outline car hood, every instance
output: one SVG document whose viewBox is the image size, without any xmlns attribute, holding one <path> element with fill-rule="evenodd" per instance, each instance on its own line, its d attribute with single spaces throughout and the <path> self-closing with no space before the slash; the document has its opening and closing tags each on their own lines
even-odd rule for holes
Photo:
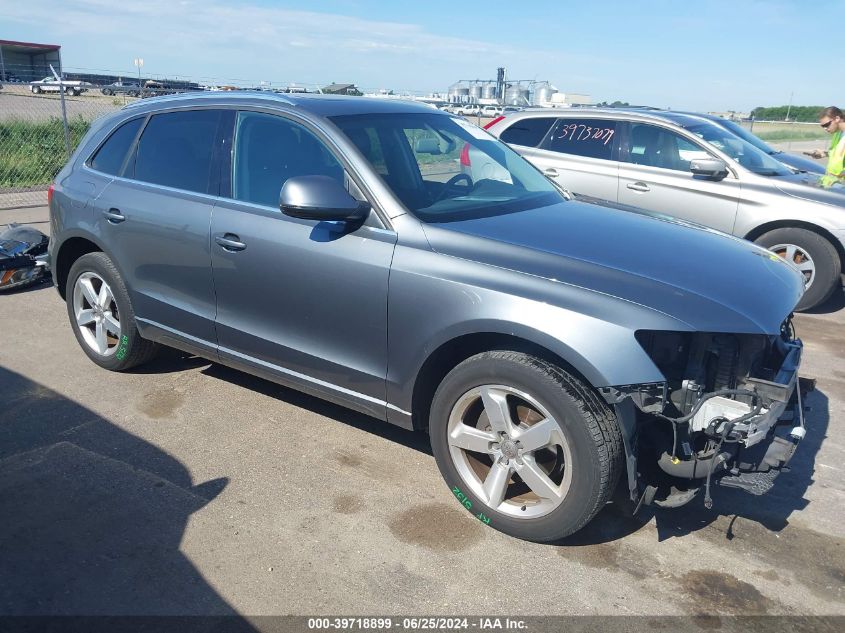
<svg viewBox="0 0 845 633">
<path fill-rule="evenodd" d="M 818 174 L 806 173 L 800 173 L 784 176 L 772 177 L 775 187 L 781 192 L 793 197 L 814 202 L 840 207 L 845 207 L 845 192 L 821 188 L 818 184 L 819 178 Z"/>
<path fill-rule="evenodd" d="M 791 153 L 778 151 L 770 155 L 780 162 L 792 168 L 819 175 L 826 173 L 823 165 L 810 159 Z"/>
<path fill-rule="evenodd" d="M 670 316 L 697 331 L 777 334 L 803 293 L 803 278 L 795 267 L 760 247 L 714 230 L 676 220 L 575 201 L 485 218 L 428 224 L 424 228 L 432 248 L 437 252 L 537 276 L 632 302 Z"/>
</svg>

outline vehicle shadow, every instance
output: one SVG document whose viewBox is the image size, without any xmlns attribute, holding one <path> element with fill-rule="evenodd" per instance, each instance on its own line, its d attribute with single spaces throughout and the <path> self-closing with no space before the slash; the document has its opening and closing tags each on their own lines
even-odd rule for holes
<svg viewBox="0 0 845 633">
<path fill-rule="evenodd" d="M 84 615 L 88 616 L 167 615 L 227 616 L 227 623 L 242 631 L 254 630 L 208 583 L 179 548 L 189 517 L 219 496 L 229 482 L 225 477 L 194 485 L 186 467 L 166 452 L 123 430 L 88 409 L 39 384 L 0 366 L 4 403 L 0 413 L 0 607 L 0 616 Z"/>
<path fill-rule="evenodd" d="M 617 541 L 638 531 L 655 521 L 659 540 L 683 536 L 710 526 L 721 517 L 745 518 L 776 532 L 784 529 L 792 512 L 803 509 L 809 502 L 803 497 L 813 481 L 815 459 L 826 433 L 829 422 L 828 397 L 818 389 L 808 394 L 805 404 L 809 409 L 806 416 L 807 434 L 790 463 L 790 471 L 781 474 L 768 494 L 758 497 L 731 488 L 712 487 L 714 506 L 710 511 L 703 507 L 703 490 L 688 504 L 681 509 L 665 510 L 653 506 L 641 508 L 636 515 L 632 515 L 633 505 L 628 498 L 627 478 L 623 475 L 611 503 L 607 504 L 587 526 L 574 535 L 554 544 L 564 546 L 590 546 Z M 428 437 L 424 433 L 408 431 L 368 416 L 255 376 L 175 350 L 165 350 L 163 356 L 137 370 L 150 373 L 169 373 L 204 365 L 203 374 L 244 388 L 337 421 L 428 455 L 432 455 Z"/>
<path fill-rule="evenodd" d="M 829 423 L 829 408 L 827 396 L 818 389 L 806 395 L 804 403 L 806 409 L 805 420 L 807 432 L 789 463 L 789 471 L 778 476 L 772 489 L 766 495 L 754 496 L 738 490 L 714 486 L 712 490 L 713 508 L 709 511 L 703 506 L 701 493 L 680 511 L 656 509 L 655 514 L 659 540 L 683 536 L 710 526 L 722 517 L 730 517 L 731 521 L 724 533 L 724 539 L 732 539 L 732 525 L 739 518 L 754 522 L 772 532 L 780 532 L 789 525 L 789 519 L 793 512 L 803 510 L 809 503 L 805 496 L 814 479 L 816 457 L 826 436 Z"/>
<path fill-rule="evenodd" d="M 23 294 L 55 287 L 50 277 L 46 277 L 43 281 L 39 281 L 30 285 L 18 288 L 11 289 L 0 292 L 0 297 L 11 294 Z"/>
<path fill-rule="evenodd" d="M 432 454 L 428 437 L 425 433 L 410 431 L 367 415 L 275 383 L 214 362 L 201 372 L 204 374 L 285 402 L 289 404 L 335 420 L 347 425 L 429 455 Z"/>
</svg>

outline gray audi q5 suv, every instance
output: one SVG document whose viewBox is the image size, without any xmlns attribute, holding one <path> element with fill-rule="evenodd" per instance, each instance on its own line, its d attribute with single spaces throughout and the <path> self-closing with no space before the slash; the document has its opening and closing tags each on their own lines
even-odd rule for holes
<svg viewBox="0 0 845 633">
<path fill-rule="evenodd" d="M 171 346 L 319 396 L 404 428 L 428 431 L 436 461 L 455 499 L 482 523 L 520 538 L 549 542 L 579 530 L 597 513 L 619 482 L 633 505 L 679 506 L 698 496 L 709 505 L 716 486 L 766 492 L 805 434 L 800 416 L 786 425 L 783 415 L 794 401 L 802 346 L 791 325 L 790 315 L 803 293 L 803 277 L 792 264 L 751 243 L 699 226 L 574 201 L 510 148 L 460 118 L 410 103 L 349 97 L 209 93 L 147 99 L 95 123 L 50 191 L 53 275 L 81 349 L 98 366 L 119 372 L 151 359 L 159 345 Z M 499 165 L 499 178 L 474 180 L 460 168 L 465 145 Z"/>
</svg>

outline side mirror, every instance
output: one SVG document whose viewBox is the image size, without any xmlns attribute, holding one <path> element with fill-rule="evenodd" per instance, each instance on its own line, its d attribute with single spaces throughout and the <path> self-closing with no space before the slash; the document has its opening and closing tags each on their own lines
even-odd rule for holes
<svg viewBox="0 0 845 633">
<path fill-rule="evenodd" d="M 279 206 L 282 212 L 288 216 L 319 221 L 345 221 L 350 222 L 363 220 L 370 209 L 370 203 L 355 200 L 337 180 L 328 176 L 314 175 L 288 178 L 281 189 Z"/>
<path fill-rule="evenodd" d="M 695 175 L 715 179 L 724 179 L 728 174 L 728 169 L 726 164 L 721 160 L 714 158 L 704 158 L 700 159 L 694 159 L 690 161 L 689 170 Z"/>
<path fill-rule="evenodd" d="M 419 154 L 426 154 L 437 155 L 441 154 L 440 144 L 436 138 L 430 137 L 426 137 L 415 140 L 415 152 Z"/>
</svg>

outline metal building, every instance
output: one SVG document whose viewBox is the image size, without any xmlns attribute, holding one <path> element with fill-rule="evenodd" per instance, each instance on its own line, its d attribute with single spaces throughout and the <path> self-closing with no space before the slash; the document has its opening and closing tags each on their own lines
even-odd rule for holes
<svg viewBox="0 0 845 633">
<path fill-rule="evenodd" d="M 52 75 L 50 68 L 51 64 L 58 73 L 60 69 L 60 49 L 59 45 L 0 40 L 0 81 L 12 81 L 16 79 L 26 83 Z"/>
</svg>

